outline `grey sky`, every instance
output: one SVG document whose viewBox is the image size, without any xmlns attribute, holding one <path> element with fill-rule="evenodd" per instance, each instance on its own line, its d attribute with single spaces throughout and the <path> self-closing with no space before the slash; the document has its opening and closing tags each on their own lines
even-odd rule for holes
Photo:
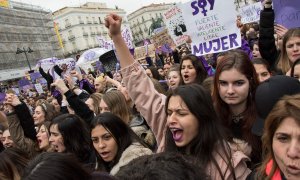
<svg viewBox="0 0 300 180">
<path fill-rule="evenodd" d="M 186 2 L 189 0 L 13 0 L 15 1 L 32 4 L 34 5 L 38 5 L 44 8 L 45 9 L 49 9 L 53 11 L 55 11 L 61 8 L 68 6 L 78 6 L 87 2 L 102 2 L 106 3 L 109 8 L 115 8 L 115 5 L 122 9 L 124 9 L 127 13 L 128 14 L 140 8 L 140 7 L 148 5 L 152 3 L 161 3 L 166 2 L 164 3 L 182 2 Z"/>
</svg>

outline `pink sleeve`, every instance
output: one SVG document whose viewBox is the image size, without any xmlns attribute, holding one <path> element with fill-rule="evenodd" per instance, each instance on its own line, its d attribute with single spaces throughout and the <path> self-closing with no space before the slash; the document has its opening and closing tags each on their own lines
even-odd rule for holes
<svg viewBox="0 0 300 180">
<path fill-rule="evenodd" d="M 159 147 L 158 151 L 162 150 L 164 143 L 164 137 L 166 125 L 166 115 L 164 111 L 165 105 L 166 96 L 157 92 L 154 87 L 153 83 L 147 75 L 145 71 L 138 62 L 136 62 L 129 66 L 122 69 L 121 72 L 123 77 L 123 81 L 128 91 L 129 95 L 135 104 L 138 110 L 145 119 L 153 132 L 156 138 Z"/>
</svg>

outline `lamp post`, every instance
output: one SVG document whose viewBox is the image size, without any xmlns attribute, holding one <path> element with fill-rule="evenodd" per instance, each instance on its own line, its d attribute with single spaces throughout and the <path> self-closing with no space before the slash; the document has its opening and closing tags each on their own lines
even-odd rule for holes
<svg viewBox="0 0 300 180">
<path fill-rule="evenodd" d="M 29 46 L 27 50 L 23 47 L 23 50 L 19 48 L 17 48 L 17 50 L 16 54 L 26 53 L 25 54 L 27 62 L 28 65 L 30 70 L 29 73 L 33 72 L 32 71 L 31 66 L 28 59 L 27 54 L 27 53 L 31 53 L 34 52 Z"/>
</svg>

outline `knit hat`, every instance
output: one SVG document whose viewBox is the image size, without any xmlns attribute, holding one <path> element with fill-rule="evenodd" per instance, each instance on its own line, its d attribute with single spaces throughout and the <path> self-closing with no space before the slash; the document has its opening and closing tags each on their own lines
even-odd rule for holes
<svg viewBox="0 0 300 180">
<path fill-rule="evenodd" d="M 293 95 L 299 93 L 300 93 L 300 83 L 297 79 L 287 76 L 282 75 L 278 75 L 270 78 L 259 85 L 256 90 L 255 97 L 255 102 L 257 110 L 258 115 L 256 120 L 253 125 L 252 130 L 253 133 L 259 136 L 261 136 L 263 133 L 264 124 L 265 120 L 275 104 L 276 104 L 279 99 L 285 95 Z"/>
</svg>

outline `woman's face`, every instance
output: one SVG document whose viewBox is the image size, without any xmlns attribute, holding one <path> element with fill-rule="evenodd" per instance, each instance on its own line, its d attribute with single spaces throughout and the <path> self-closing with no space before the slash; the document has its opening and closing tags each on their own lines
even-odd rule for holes
<svg viewBox="0 0 300 180">
<path fill-rule="evenodd" d="M 293 63 L 298 59 L 300 58 L 300 37 L 291 37 L 290 39 L 289 37 L 289 41 L 288 39 L 285 46 L 287 54 L 287 55 L 290 61 Z"/>
<path fill-rule="evenodd" d="M 295 65 L 294 69 L 294 73 L 293 77 L 296 78 L 300 80 L 300 64 L 296 64 L 298 65 Z"/>
<path fill-rule="evenodd" d="M 113 79 L 118 81 L 121 82 L 122 81 L 122 77 L 120 73 L 115 73 L 113 77 Z"/>
<path fill-rule="evenodd" d="M 100 109 L 100 113 L 109 112 L 110 112 L 109 108 L 103 99 L 101 99 L 99 107 Z"/>
<path fill-rule="evenodd" d="M 247 99 L 249 92 L 250 85 L 248 80 L 245 75 L 241 73 L 234 68 L 231 68 L 233 69 L 222 71 L 219 77 L 219 93 L 220 97 L 224 102 L 230 106 L 242 105 L 246 105 Z"/>
<path fill-rule="evenodd" d="M 178 87 L 180 82 L 180 76 L 178 71 L 170 71 L 168 75 L 168 84 L 170 89 L 174 89 Z"/>
<path fill-rule="evenodd" d="M 187 145 L 196 137 L 199 132 L 198 129 L 199 125 L 198 120 L 190 111 L 180 96 L 172 96 L 169 101 L 168 103 L 167 116 L 167 125 L 171 132 L 176 145 L 176 146 L 181 147 L 183 147 Z"/>
<path fill-rule="evenodd" d="M 40 149 L 45 150 L 49 147 L 49 136 L 47 128 L 46 129 L 45 125 L 42 125 L 39 130 L 36 136 L 38 140 L 39 146 Z"/>
<path fill-rule="evenodd" d="M 147 77 L 153 78 L 153 75 L 150 69 L 147 69 L 145 70 L 147 75 L 149 76 Z"/>
<path fill-rule="evenodd" d="M 107 85 L 103 82 L 99 80 L 95 80 L 94 83 L 95 89 L 97 93 L 102 93 L 104 90 L 106 86 Z"/>
<path fill-rule="evenodd" d="M 271 77 L 271 75 L 269 71 L 267 69 L 265 65 L 261 64 L 254 64 L 254 65 L 256 72 L 257 75 L 260 83 L 263 82 Z"/>
<path fill-rule="evenodd" d="M 195 68 L 194 65 L 193 65 L 191 60 L 187 59 L 188 60 L 183 60 L 181 68 L 181 75 L 183 80 L 185 84 L 189 84 L 193 83 L 196 79 L 197 73 Z"/>
<path fill-rule="evenodd" d="M 91 111 L 95 112 L 94 106 L 94 102 L 92 98 L 88 98 L 85 102 L 85 103 L 89 108 Z"/>
<path fill-rule="evenodd" d="M 45 120 L 45 113 L 42 108 L 41 106 L 37 106 L 35 109 L 33 116 L 35 126 L 36 125 L 38 125 L 44 122 Z"/>
<path fill-rule="evenodd" d="M 60 112 L 61 108 L 57 100 L 58 99 L 53 99 L 51 103 L 55 108 L 56 113 L 57 112 Z"/>
<path fill-rule="evenodd" d="M 300 128 L 299 123 L 296 122 L 294 118 L 290 117 L 286 117 L 281 123 L 275 132 L 273 138 L 272 148 L 276 162 L 283 173 L 287 179 L 294 179 L 292 180 L 300 179 Z"/>
<path fill-rule="evenodd" d="M 117 143 L 114 138 L 109 131 L 108 131 L 101 125 L 97 125 L 91 132 L 91 137 L 93 144 L 94 147 L 98 153 L 105 162 L 110 162 L 114 160 L 116 156 L 118 151 L 118 147 Z"/>
<path fill-rule="evenodd" d="M 260 54 L 258 45 L 256 44 L 254 44 L 253 47 L 252 54 L 253 52 L 253 57 L 256 58 L 261 58 L 261 54 Z"/>
<path fill-rule="evenodd" d="M 62 135 L 59 131 L 58 126 L 57 124 L 53 124 L 52 126 L 51 124 L 50 131 L 50 136 L 49 141 L 50 143 L 53 147 L 56 152 L 63 152 L 67 149 L 66 148 L 64 144 L 63 136 Z"/>
</svg>

